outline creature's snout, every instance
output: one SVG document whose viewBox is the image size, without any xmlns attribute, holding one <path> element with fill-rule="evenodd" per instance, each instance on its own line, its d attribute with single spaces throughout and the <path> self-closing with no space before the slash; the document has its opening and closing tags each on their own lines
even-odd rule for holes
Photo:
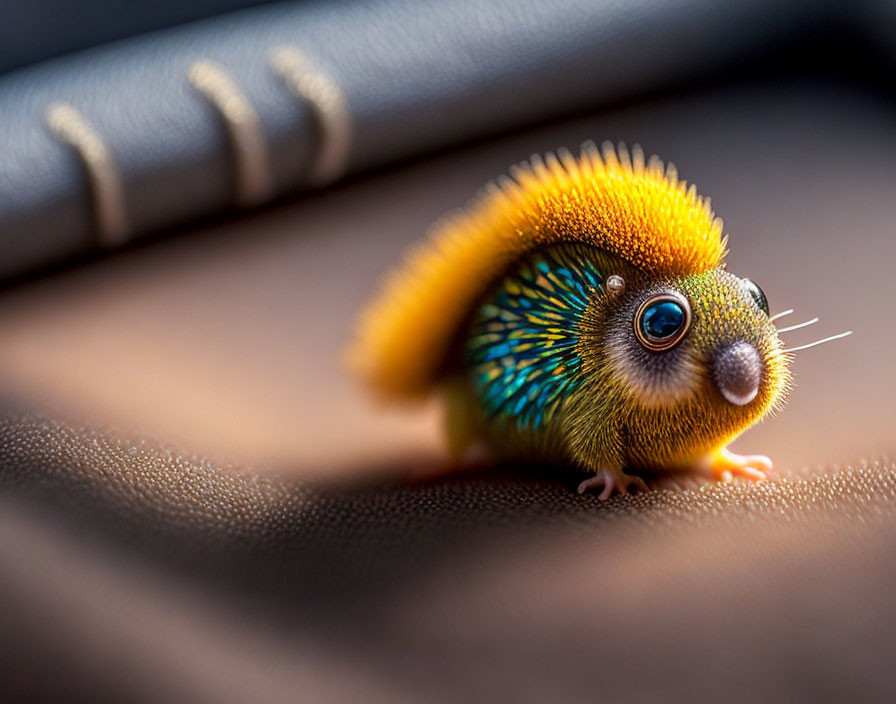
<svg viewBox="0 0 896 704">
<path fill-rule="evenodd" d="M 713 381 L 724 397 L 733 404 L 741 406 L 747 404 L 755 398 L 758 392 L 762 376 L 763 364 L 758 352 L 754 346 L 744 341 L 740 341 L 718 349 L 715 353 L 711 363 Z"/>
</svg>

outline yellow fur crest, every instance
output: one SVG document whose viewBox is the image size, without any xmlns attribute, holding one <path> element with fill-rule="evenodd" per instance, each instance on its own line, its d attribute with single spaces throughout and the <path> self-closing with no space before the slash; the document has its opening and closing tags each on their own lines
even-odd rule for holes
<svg viewBox="0 0 896 704">
<path fill-rule="evenodd" d="M 578 159 L 565 150 L 511 169 L 513 180 L 506 178 L 488 186 L 468 207 L 438 222 L 430 236 L 410 250 L 403 266 L 389 275 L 380 294 L 362 315 L 356 341 L 350 350 L 349 363 L 375 390 L 388 397 L 411 397 L 425 395 L 435 382 L 458 331 L 476 302 L 516 259 L 533 249 L 564 242 L 578 242 L 597 246 L 656 277 L 697 274 L 720 265 L 726 252 L 721 223 L 693 187 L 679 180 L 674 168 L 653 157 L 645 164 L 643 152 L 636 146 L 631 156 L 623 146 L 604 145 L 602 156 L 591 142 L 585 145 Z"/>
</svg>

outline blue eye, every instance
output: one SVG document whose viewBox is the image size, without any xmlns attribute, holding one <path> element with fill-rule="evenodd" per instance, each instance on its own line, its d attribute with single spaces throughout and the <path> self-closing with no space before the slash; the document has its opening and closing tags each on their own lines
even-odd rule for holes
<svg viewBox="0 0 896 704">
<path fill-rule="evenodd" d="M 670 301 L 660 301 L 649 306 L 645 311 L 641 321 L 642 329 L 647 337 L 658 339 L 665 339 L 676 334 L 684 324 L 685 318 L 684 312 L 678 303 Z"/>
<path fill-rule="evenodd" d="M 671 293 L 654 295 L 641 304 L 635 316 L 635 333 L 641 343 L 650 350 L 659 351 L 669 349 L 675 345 L 684 337 L 690 326 L 691 312 L 687 301 L 682 295 Z"/>
</svg>

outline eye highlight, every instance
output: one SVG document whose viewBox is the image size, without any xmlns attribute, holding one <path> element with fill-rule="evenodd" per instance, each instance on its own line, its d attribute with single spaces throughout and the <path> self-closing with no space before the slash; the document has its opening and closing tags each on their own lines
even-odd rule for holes
<svg viewBox="0 0 896 704">
<path fill-rule="evenodd" d="M 769 314 L 769 308 L 766 296 L 761 288 L 756 283 L 749 279 L 744 279 L 746 289 L 757 306 L 767 315 Z"/>
<path fill-rule="evenodd" d="M 691 322 L 691 310 L 687 299 L 676 293 L 669 292 L 651 296 L 640 305 L 634 317 L 634 332 L 640 343 L 649 350 L 656 351 L 668 350 L 676 345 L 688 332 Z"/>
</svg>

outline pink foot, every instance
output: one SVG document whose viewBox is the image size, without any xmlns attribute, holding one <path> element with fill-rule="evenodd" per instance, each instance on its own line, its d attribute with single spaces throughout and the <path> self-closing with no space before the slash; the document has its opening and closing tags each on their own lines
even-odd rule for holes
<svg viewBox="0 0 896 704">
<path fill-rule="evenodd" d="M 596 475 L 585 480 L 580 483 L 577 490 L 579 494 L 594 488 L 602 487 L 603 489 L 598 497 L 601 501 L 609 498 L 615 490 L 627 495 L 629 487 L 634 486 L 641 490 L 647 490 L 647 486 L 643 479 L 635 475 L 629 475 L 619 470 L 602 469 Z"/>
<path fill-rule="evenodd" d="M 773 464 L 770 458 L 764 455 L 741 455 L 731 452 L 726 448 L 722 448 L 707 458 L 707 465 L 710 472 L 715 479 L 724 482 L 731 482 L 735 476 L 743 477 L 752 481 L 759 481 L 767 479 L 772 475 Z"/>
</svg>

